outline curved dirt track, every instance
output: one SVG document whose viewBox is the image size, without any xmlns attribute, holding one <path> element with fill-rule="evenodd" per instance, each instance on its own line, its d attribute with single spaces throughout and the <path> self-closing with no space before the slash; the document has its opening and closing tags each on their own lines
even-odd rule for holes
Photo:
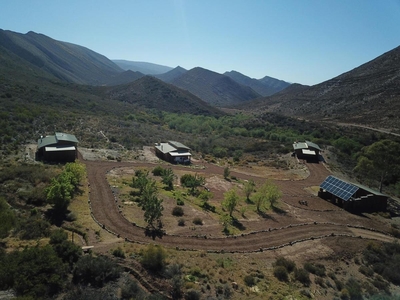
<svg viewBox="0 0 400 300">
<path fill-rule="evenodd" d="M 90 190 L 90 202 L 93 216 L 102 227 L 129 241 L 141 243 L 154 243 L 161 244 L 167 247 L 174 247 L 182 249 L 235 252 L 251 252 L 271 249 L 310 239 L 327 237 L 333 235 L 341 235 L 363 237 L 365 231 L 365 237 L 383 240 L 389 237 L 380 233 L 358 228 L 357 236 L 345 222 L 324 221 L 320 219 L 296 224 L 279 224 L 279 228 L 264 228 L 257 232 L 233 237 L 219 238 L 184 236 L 165 235 L 160 238 L 153 239 L 147 236 L 142 228 L 135 226 L 123 217 L 118 209 L 114 196 L 106 178 L 106 173 L 113 168 L 143 166 L 154 167 L 154 164 L 146 163 L 94 161 L 82 161 L 86 164 Z M 301 196 L 310 199 L 310 194 L 303 189 L 307 186 L 318 185 L 329 173 L 322 164 L 307 164 L 311 174 L 307 179 L 299 181 L 274 181 L 283 191 L 282 200 L 286 203 L 296 203 Z M 205 172 L 215 174 L 223 174 L 223 168 L 208 164 L 206 170 L 195 170 L 200 173 Z M 261 180 L 262 178 L 231 172 L 240 178 L 245 179 L 252 178 Z M 186 169 L 183 167 L 171 166 L 175 169 Z"/>
</svg>

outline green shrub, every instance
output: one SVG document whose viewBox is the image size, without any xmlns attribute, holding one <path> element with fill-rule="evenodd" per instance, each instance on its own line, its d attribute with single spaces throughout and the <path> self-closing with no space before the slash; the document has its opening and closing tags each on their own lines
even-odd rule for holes
<svg viewBox="0 0 400 300">
<path fill-rule="evenodd" d="M 294 270 L 296 266 L 294 262 L 281 256 L 277 258 L 274 264 L 274 266 L 281 266 L 283 267 L 290 273 Z"/>
<path fill-rule="evenodd" d="M 197 291 L 193 289 L 189 289 L 186 293 L 184 297 L 185 300 L 200 300 L 201 298 L 201 294 Z"/>
<path fill-rule="evenodd" d="M 255 278 L 251 275 L 246 275 L 244 278 L 244 282 L 247 286 L 251 287 L 255 285 L 256 283 L 256 282 Z"/>
<path fill-rule="evenodd" d="M 183 208 L 180 206 L 175 206 L 172 211 L 172 215 L 177 216 L 183 216 L 184 214 Z"/>
<path fill-rule="evenodd" d="M 283 266 L 275 266 L 273 271 L 274 275 L 278 280 L 286 282 L 289 280 L 288 272 L 286 268 Z"/>
<path fill-rule="evenodd" d="M 103 287 L 105 283 L 115 280 L 119 278 L 122 271 L 120 267 L 114 262 L 108 258 L 103 256 L 95 257 L 88 255 L 80 258 L 76 264 L 73 273 L 73 281 L 76 283 L 85 284 L 85 285 L 89 284 L 95 287 Z"/>
<path fill-rule="evenodd" d="M 177 205 L 182 206 L 184 205 L 184 201 L 179 198 L 177 200 Z"/>
<path fill-rule="evenodd" d="M 121 249 L 123 248 L 118 247 L 118 248 L 113 250 L 112 252 L 113 256 L 121 258 L 125 258 L 125 254 L 123 250 Z"/>
<path fill-rule="evenodd" d="M 305 286 L 309 286 L 311 282 L 310 280 L 309 273 L 308 271 L 303 268 L 299 268 L 301 269 L 296 269 L 294 273 L 295 279 L 300 282 Z"/>
<path fill-rule="evenodd" d="M 136 281 L 130 280 L 129 280 L 122 286 L 121 291 L 121 295 L 122 299 L 145 299 L 146 295 L 146 294 L 141 288 Z"/>
<path fill-rule="evenodd" d="M 305 269 L 309 272 L 313 274 L 321 277 L 325 277 L 326 276 L 325 272 L 326 270 L 324 265 L 317 263 L 318 264 L 313 264 L 308 262 L 304 264 L 304 269 Z"/>
<path fill-rule="evenodd" d="M 144 267 L 153 271 L 159 271 L 163 270 L 166 264 L 166 259 L 167 255 L 163 247 L 159 245 L 157 245 L 149 244 L 146 249 L 142 251 L 142 257 L 141 262 Z"/>
<path fill-rule="evenodd" d="M 201 218 L 197 217 L 193 219 L 193 224 L 198 225 L 203 225 L 203 222 Z"/>
<path fill-rule="evenodd" d="M 155 167 L 152 171 L 152 174 L 155 176 L 163 176 L 163 175 L 165 171 L 165 169 L 160 166 Z"/>
<path fill-rule="evenodd" d="M 185 226 L 185 220 L 182 218 L 181 217 L 178 221 L 178 226 Z"/>
</svg>

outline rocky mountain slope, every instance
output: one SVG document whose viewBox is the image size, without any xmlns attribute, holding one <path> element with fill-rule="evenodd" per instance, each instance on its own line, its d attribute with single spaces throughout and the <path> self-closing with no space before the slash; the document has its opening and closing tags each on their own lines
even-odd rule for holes
<svg viewBox="0 0 400 300">
<path fill-rule="evenodd" d="M 122 85 L 107 89 L 105 93 L 109 100 L 123 102 L 132 104 L 139 107 L 144 107 L 148 109 L 153 109 L 161 111 L 180 113 L 202 114 L 204 115 L 221 116 L 222 112 L 206 103 L 197 97 L 188 92 L 166 83 L 151 76 L 146 76 L 128 84 Z"/>
<path fill-rule="evenodd" d="M 172 84 L 188 91 L 197 96 L 204 101 L 214 106 L 224 107 L 245 102 L 259 97 L 261 96 L 248 86 L 244 86 L 238 83 L 229 77 L 209 70 L 197 67 L 186 72 L 171 82 Z"/>
<path fill-rule="evenodd" d="M 313 86 L 291 86 L 281 92 L 245 106 L 251 110 L 258 111 L 271 111 L 290 116 L 327 121 L 351 123 L 366 125 L 378 128 L 386 128 L 399 131 L 400 127 L 400 46 L 371 61 L 332 79 Z"/>
<path fill-rule="evenodd" d="M 267 76 L 259 80 L 257 79 L 251 78 L 240 73 L 236 71 L 232 71 L 228 72 L 225 72 L 224 75 L 228 76 L 240 84 L 247 86 L 251 88 L 259 94 L 263 96 L 269 96 L 278 92 L 284 89 L 290 85 L 290 83 Z"/>
<path fill-rule="evenodd" d="M 9 57 L 8 64 L 16 64 L 15 60 L 17 57 L 20 63 L 26 63 L 41 71 L 48 74 L 44 76 L 56 78 L 63 81 L 82 84 L 99 85 L 106 84 L 110 77 L 117 75 L 124 71 L 104 56 L 97 53 L 84 47 L 69 43 L 58 41 L 41 34 L 30 32 L 26 34 L 22 34 L 10 31 L 0 30 L 0 54 L 2 58 Z"/>
<path fill-rule="evenodd" d="M 171 71 L 173 68 L 166 66 L 156 64 L 147 62 L 130 61 L 126 60 L 111 60 L 122 69 L 125 70 L 131 70 L 133 71 L 142 73 L 146 75 L 151 75 L 162 74 Z"/>
</svg>

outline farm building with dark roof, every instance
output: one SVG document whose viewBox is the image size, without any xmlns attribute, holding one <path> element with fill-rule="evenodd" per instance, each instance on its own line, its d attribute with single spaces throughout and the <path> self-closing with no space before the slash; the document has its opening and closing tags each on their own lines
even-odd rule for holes
<svg viewBox="0 0 400 300">
<path fill-rule="evenodd" d="M 191 157 L 190 148 L 186 146 L 179 142 L 173 141 L 169 141 L 166 143 L 157 143 L 155 146 L 155 152 L 158 157 L 166 161 L 173 163 L 175 163 L 190 164 L 191 160 Z"/>
<path fill-rule="evenodd" d="M 350 212 L 364 212 L 385 211 L 387 206 L 388 196 L 362 185 L 347 182 L 330 175 L 325 180 L 320 186 L 318 196 L 339 206 Z"/>
<path fill-rule="evenodd" d="M 78 141 L 76 137 L 72 134 L 60 133 L 56 132 L 55 135 L 45 136 L 38 139 L 36 158 L 40 160 L 51 162 L 59 161 L 64 162 L 73 162 L 77 157 L 77 147 Z"/>
<path fill-rule="evenodd" d="M 298 159 L 313 160 L 314 160 L 318 161 L 321 150 L 321 149 L 318 145 L 314 143 L 309 141 L 304 141 L 306 142 L 295 142 L 293 145 L 294 152 Z"/>
</svg>

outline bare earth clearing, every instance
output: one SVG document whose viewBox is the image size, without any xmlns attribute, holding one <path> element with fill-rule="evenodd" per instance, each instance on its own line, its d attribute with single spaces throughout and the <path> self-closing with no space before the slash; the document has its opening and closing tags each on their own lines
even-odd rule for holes
<svg viewBox="0 0 400 300">
<path fill-rule="evenodd" d="M 121 203 L 107 180 L 107 174 L 133 174 L 133 169 L 146 167 L 150 170 L 158 164 L 139 161 L 125 162 L 105 161 L 82 159 L 86 158 L 85 153 L 81 159 L 86 164 L 90 191 L 90 204 L 93 216 L 100 226 L 125 240 L 140 243 L 153 243 L 172 248 L 221 252 L 241 253 L 271 250 L 308 241 L 319 239 L 326 239 L 341 236 L 389 241 L 394 239 L 386 233 L 389 228 L 387 224 L 371 217 L 353 215 L 317 197 L 313 191 L 325 178 L 329 173 L 324 164 L 304 164 L 310 172 L 302 171 L 306 174 L 310 174 L 303 180 L 294 180 L 300 177 L 296 174 L 277 175 L 277 172 L 258 168 L 252 174 L 252 168 L 231 168 L 231 174 L 242 180 L 252 179 L 257 182 L 264 182 L 266 178 L 277 178 L 281 180 L 274 180 L 283 193 L 280 208 L 274 211 L 268 211 L 263 217 L 257 214 L 249 218 L 239 219 L 245 229 L 240 235 L 225 237 L 221 234 L 222 228 L 217 219 L 211 217 L 207 218 L 207 213 L 194 209 L 185 208 L 185 213 L 200 214 L 204 220 L 204 226 L 195 226 L 195 231 L 189 226 L 177 229 L 176 220 L 166 223 L 164 236 L 153 238 L 146 236 L 143 228 L 135 225 L 124 216 L 125 211 L 121 210 Z M 173 169 L 175 174 L 182 174 L 186 172 L 196 172 L 207 178 L 207 185 L 215 197 L 212 201 L 223 200 L 223 194 L 230 186 L 230 182 L 223 180 L 223 168 L 204 162 L 195 162 L 191 168 L 181 166 L 167 165 Z M 99 250 L 106 245 L 96 245 L 96 241 L 89 241 Z M 307 200 L 308 206 L 300 205 L 298 200 Z M 167 211 L 172 208 L 165 207 L 164 215 L 170 215 Z"/>
</svg>

